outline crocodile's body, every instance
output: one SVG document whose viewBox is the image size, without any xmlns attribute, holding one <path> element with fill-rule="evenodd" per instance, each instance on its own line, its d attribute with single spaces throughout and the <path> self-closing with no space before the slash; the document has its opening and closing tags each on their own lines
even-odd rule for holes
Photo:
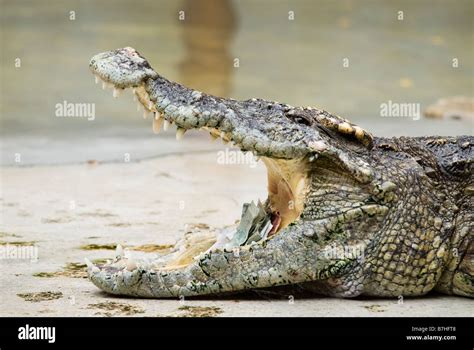
<svg viewBox="0 0 474 350">
<path fill-rule="evenodd" d="M 474 249 L 472 236 L 473 222 L 472 196 L 474 189 L 472 170 L 474 140 L 473 136 L 406 138 L 374 138 L 366 131 L 339 117 L 315 108 L 302 108 L 256 99 L 241 101 L 213 97 L 168 81 L 153 71 L 147 61 L 130 47 L 94 56 L 90 65 L 94 74 L 117 89 L 133 88 L 146 112 L 155 112 L 154 130 L 174 122 L 178 127 L 178 139 L 190 128 L 207 129 L 213 135 L 232 142 L 243 151 L 249 151 L 261 157 L 268 170 L 268 198 L 264 205 L 246 207 L 236 234 L 227 243 L 222 241 L 223 234 L 203 233 L 187 237 L 180 246 L 186 246 L 185 254 L 179 247 L 169 256 L 138 260 L 125 257 L 120 248 L 114 263 L 99 267 L 89 265 L 89 277 L 98 287 L 110 293 L 146 297 L 170 297 L 212 294 L 283 285 L 298 284 L 316 292 L 339 297 L 352 297 L 360 295 L 385 296 L 417 296 L 436 290 L 445 293 L 473 297 Z"/>
</svg>

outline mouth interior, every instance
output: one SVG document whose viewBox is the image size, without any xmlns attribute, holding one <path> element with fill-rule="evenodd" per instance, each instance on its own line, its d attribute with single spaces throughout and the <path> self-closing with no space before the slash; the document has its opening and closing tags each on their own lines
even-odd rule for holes
<svg viewBox="0 0 474 350">
<path fill-rule="evenodd" d="M 153 260 L 153 265 L 161 270 L 169 270 L 183 268 L 192 263 L 195 257 L 207 252 L 220 249 L 230 250 L 271 239 L 291 223 L 298 219 L 304 208 L 304 201 L 307 190 L 308 161 L 304 158 L 292 159 L 282 159 L 267 157 L 260 157 L 267 169 L 268 189 L 268 197 L 265 202 L 258 201 L 244 204 L 240 220 L 238 224 L 214 231 L 195 229 L 185 234 L 184 238 L 177 242 L 173 250 L 169 253 Z M 173 122 L 165 119 L 156 109 L 143 84 L 132 88 L 134 98 L 137 102 L 137 109 L 143 109 L 144 119 L 154 112 L 153 125 L 153 132 L 158 133 L 163 125 L 166 131 Z M 217 128 L 210 128 L 204 127 L 200 129 L 209 132 L 213 140 L 220 138 L 226 143 L 231 142 L 230 134 L 222 132 Z M 117 97 L 123 90 L 106 81 L 98 74 L 94 72 L 96 83 L 102 82 L 103 89 L 109 87 L 113 88 L 113 96 Z M 183 136 L 184 132 L 178 126 L 177 137 L 179 141 Z"/>
</svg>

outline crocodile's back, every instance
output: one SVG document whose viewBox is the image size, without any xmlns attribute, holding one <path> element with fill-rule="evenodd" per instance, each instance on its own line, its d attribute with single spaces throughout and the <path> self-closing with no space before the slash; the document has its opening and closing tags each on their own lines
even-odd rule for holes
<svg viewBox="0 0 474 350">
<path fill-rule="evenodd" d="M 425 170 L 428 176 L 432 175 L 436 175 L 447 178 L 453 181 L 468 182 L 472 178 L 472 174 L 474 159 L 474 136 L 442 137 L 434 136 L 436 137 L 419 137 L 375 138 L 375 147 L 390 150 L 396 152 L 401 157 L 410 156 L 419 163 Z"/>
<path fill-rule="evenodd" d="M 474 156 L 474 136 L 460 136 L 458 137 L 424 137 L 418 138 L 418 141 L 423 144 L 432 152 L 436 155 L 440 169 L 448 174 L 462 179 L 469 180 L 472 176 Z"/>
</svg>

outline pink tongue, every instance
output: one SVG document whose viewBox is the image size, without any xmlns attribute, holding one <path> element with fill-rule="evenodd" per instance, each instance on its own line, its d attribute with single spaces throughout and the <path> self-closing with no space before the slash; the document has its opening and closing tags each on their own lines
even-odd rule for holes
<svg viewBox="0 0 474 350">
<path fill-rule="evenodd" d="M 269 237 L 276 233 L 281 222 L 281 218 L 278 212 L 274 213 L 272 213 L 272 217 L 271 221 L 272 223 L 272 227 L 269 233 L 268 234 Z"/>
</svg>

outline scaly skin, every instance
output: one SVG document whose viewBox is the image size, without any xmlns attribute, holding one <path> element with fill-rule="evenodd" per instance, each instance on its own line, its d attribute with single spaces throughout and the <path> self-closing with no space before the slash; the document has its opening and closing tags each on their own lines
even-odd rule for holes
<svg viewBox="0 0 474 350">
<path fill-rule="evenodd" d="M 434 289 L 447 294 L 474 297 L 473 273 L 474 263 L 472 195 L 474 191 L 472 170 L 474 137 L 470 136 L 451 137 L 391 138 L 377 138 L 346 120 L 316 108 L 291 106 L 259 99 L 240 101 L 215 97 L 173 83 L 158 75 L 144 58 L 131 47 L 95 55 L 90 62 L 92 73 L 117 89 L 133 88 L 146 112 L 155 112 L 154 131 L 173 122 L 178 128 L 177 137 L 181 138 L 186 130 L 194 128 L 202 129 L 262 158 L 269 171 L 269 197 L 265 205 L 272 220 L 272 231 L 266 239 L 230 249 L 215 247 L 197 252 L 196 257 L 186 265 L 174 266 L 150 258 L 136 261 L 124 256 L 120 248 L 114 262 L 103 266 L 88 265 L 89 277 L 96 286 L 109 293 L 143 297 L 171 297 L 215 294 L 281 285 L 298 284 L 312 291 L 338 297 L 365 295 L 390 297 L 423 295 Z"/>
</svg>

